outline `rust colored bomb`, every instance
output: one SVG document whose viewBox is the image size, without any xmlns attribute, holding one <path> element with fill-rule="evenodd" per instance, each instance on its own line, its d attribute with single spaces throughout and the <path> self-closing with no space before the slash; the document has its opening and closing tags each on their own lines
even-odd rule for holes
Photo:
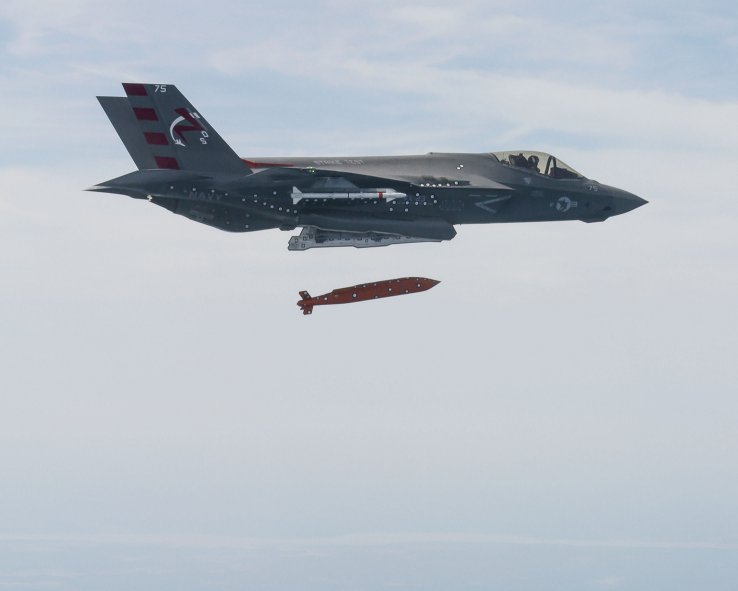
<svg viewBox="0 0 738 591">
<path fill-rule="evenodd" d="M 305 315 L 312 314 L 313 306 L 323 305 L 343 304 L 409 294 L 425 291 L 437 285 L 441 281 L 419 277 L 407 277 L 398 279 L 386 280 L 335 289 L 329 293 L 313 297 L 306 291 L 300 291 L 301 300 L 296 303 L 302 310 Z"/>
</svg>

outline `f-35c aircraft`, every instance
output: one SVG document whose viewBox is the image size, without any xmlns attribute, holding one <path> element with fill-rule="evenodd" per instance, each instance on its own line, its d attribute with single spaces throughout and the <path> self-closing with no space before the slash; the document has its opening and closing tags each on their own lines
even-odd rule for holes
<svg viewBox="0 0 738 591">
<path fill-rule="evenodd" d="M 571 220 L 597 222 L 639 207 L 647 201 L 627 192 L 586 178 L 554 156 L 540 152 L 514 151 L 475 154 L 435 153 L 413 156 L 301 158 L 240 158 L 172 84 L 123 84 L 126 97 L 97 97 L 139 170 L 94 186 L 88 190 L 121 194 L 149 201 L 191 219 L 225 231 L 248 232 L 277 228 L 290 231 L 302 227 L 300 234 L 289 239 L 289 250 L 339 246 L 371 247 L 391 244 L 451 240 L 456 234 L 454 224 Z"/>
</svg>

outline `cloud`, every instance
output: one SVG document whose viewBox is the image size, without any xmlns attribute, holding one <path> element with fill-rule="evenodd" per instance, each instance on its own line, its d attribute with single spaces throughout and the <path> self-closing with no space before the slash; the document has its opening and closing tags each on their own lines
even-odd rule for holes
<svg viewBox="0 0 738 591">
<path fill-rule="evenodd" d="M 442 140 L 453 130 L 467 141 L 486 131 L 490 147 L 506 148 L 539 132 L 568 133 L 599 145 L 626 144 L 667 151 L 677 144 L 703 150 L 735 150 L 738 134 L 738 102 L 733 99 L 710 100 L 686 94 L 655 71 L 641 69 L 645 62 L 671 67 L 670 49 L 684 22 L 699 21 L 704 43 L 695 47 L 695 57 L 681 68 L 680 78 L 694 78 L 707 70 L 710 33 L 730 44 L 729 29 L 718 19 L 698 11 L 672 10 L 667 18 L 655 19 L 655 8 L 633 23 L 638 3 L 625 3 L 620 11 L 594 12 L 575 7 L 568 16 L 541 17 L 537 2 L 525 10 L 502 3 L 465 2 L 453 8 L 435 2 L 398 6 L 381 2 L 357 20 L 357 4 L 324 2 L 328 17 L 315 19 L 315 10 L 282 2 L 256 8 L 230 5 L 231 18 L 218 24 L 219 36 L 210 35 L 212 14 L 208 12 L 193 20 L 177 17 L 191 5 L 135 3 L 133 8 L 84 0 L 75 0 L 67 10 L 47 1 L 29 4 L 13 0 L 0 8 L 0 17 L 13 25 L 16 35 L 10 46 L 17 56 L 49 56 L 45 62 L 27 60 L 4 73 L 5 103 L 18 117 L 10 124 L 11 137 L 21 137 L 30 119 L 47 129 L 59 127 L 58 111 L 71 112 L 68 104 L 61 103 L 61 109 L 40 109 L 28 102 L 29 95 L 41 96 L 45 84 L 61 83 L 65 78 L 93 81 L 165 76 L 174 83 L 178 73 L 189 81 L 194 67 L 210 66 L 234 85 L 247 87 L 254 74 L 267 73 L 291 82 L 300 101 L 299 87 L 309 87 L 313 101 L 326 102 L 337 91 L 351 90 L 356 97 L 387 105 L 397 114 L 412 113 L 416 124 L 403 127 L 402 134 L 429 133 L 431 119 Z M 74 86 L 68 85 L 55 100 L 67 101 Z M 273 92 L 259 81 L 258 94 L 269 96 Z M 133 16 L 143 12 L 148 15 L 146 22 Z M 273 26 L 277 14 L 285 26 Z M 197 39 L 197 43 L 185 44 L 182 39 Z"/>
<path fill-rule="evenodd" d="M 676 141 L 693 149 L 734 150 L 738 144 L 738 102 L 714 101 L 686 97 L 667 92 L 601 88 L 585 82 L 569 82 L 546 78 L 508 74 L 463 67 L 452 68 L 430 62 L 426 56 L 416 60 L 406 57 L 393 60 L 378 59 L 339 47 L 285 46 L 280 39 L 214 54 L 214 65 L 229 76 L 243 75 L 256 69 L 275 71 L 285 76 L 318 79 L 328 90 L 343 84 L 371 91 L 382 87 L 399 102 L 404 94 L 416 109 L 443 114 L 439 120 L 439 127 L 452 126 L 495 128 L 502 123 L 514 132 L 505 141 L 513 141 L 536 130 L 581 134 L 603 144 L 628 142 L 659 149 L 669 149 Z M 345 56 L 338 62 L 333 58 L 337 53 Z M 250 58 L 256 55 L 263 56 L 257 62 Z M 306 71 L 304 63 L 312 65 Z"/>
</svg>

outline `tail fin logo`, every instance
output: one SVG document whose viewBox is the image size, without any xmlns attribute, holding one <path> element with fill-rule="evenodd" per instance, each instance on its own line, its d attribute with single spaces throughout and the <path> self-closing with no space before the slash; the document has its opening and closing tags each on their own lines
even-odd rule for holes
<svg viewBox="0 0 738 591">
<path fill-rule="evenodd" d="M 179 108 L 174 111 L 180 116 L 174 120 L 170 126 L 170 135 L 175 144 L 185 148 L 188 144 L 184 134 L 188 132 L 199 132 L 199 142 L 205 146 L 208 142 L 208 133 L 204 127 L 200 122 L 200 115 L 195 112 L 191 112 L 184 108 Z"/>
</svg>

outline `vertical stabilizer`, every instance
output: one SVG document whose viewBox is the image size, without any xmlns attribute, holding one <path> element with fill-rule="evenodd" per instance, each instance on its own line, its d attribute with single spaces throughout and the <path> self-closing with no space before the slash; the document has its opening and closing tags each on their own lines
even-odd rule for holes
<svg viewBox="0 0 738 591">
<path fill-rule="evenodd" d="M 173 84 L 141 84 L 125 83 L 124 87 L 127 97 L 98 97 L 102 106 L 139 169 L 163 169 L 247 174 L 251 171 L 247 166 Z"/>
</svg>

